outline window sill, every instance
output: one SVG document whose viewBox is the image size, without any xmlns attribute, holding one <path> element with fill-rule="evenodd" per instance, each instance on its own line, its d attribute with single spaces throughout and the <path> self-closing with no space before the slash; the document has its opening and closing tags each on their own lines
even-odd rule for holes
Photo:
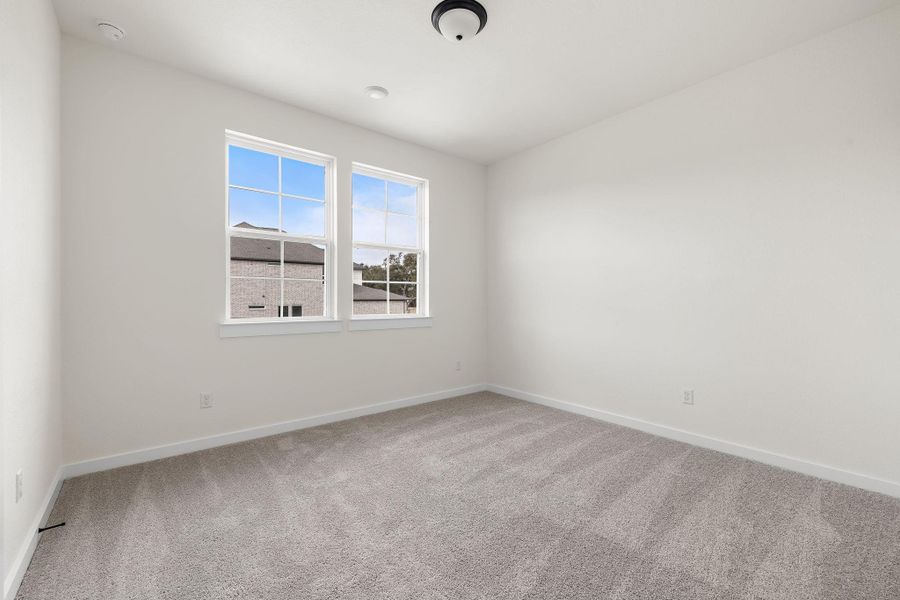
<svg viewBox="0 0 900 600">
<path fill-rule="evenodd" d="M 358 317 L 353 319 L 349 323 L 349 328 L 351 331 L 374 330 L 416 328 L 427 328 L 432 326 L 432 317 Z"/>
<path fill-rule="evenodd" d="M 247 322 L 235 321 L 227 321 L 219 324 L 219 338 L 303 334 L 326 333 L 340 332 L 342 328 L 342 320 L 322 319 L 320 320 L 292 321 L 288 322 L 276 321 L 251 321 Z"/>
</svg>

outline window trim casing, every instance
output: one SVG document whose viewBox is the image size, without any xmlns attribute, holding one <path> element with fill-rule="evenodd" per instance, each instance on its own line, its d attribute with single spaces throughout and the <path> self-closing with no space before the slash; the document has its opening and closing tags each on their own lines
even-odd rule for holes
<svg viewBox="0 0 900 600">
<path fill-rule="evenodd" d="M 389 328 L 430 327 L 432 316 L 430 301 L 430 257 L 429 234 L 430 227 L 429 208 L 429 179 L 415 176 L 359 162 L 351 162 L 351 176 L 357 174 L 417 187 L 417 230 L 419 245 L 415 247 L 409 247 L 398 244 L 382 244 L 366 242 L 355 242 L 353 234 L 353 221 L 352 217 L 353 203 L 352 183 L 350 192 L 350 253 L 351 257 L 349 277 L 352 282 L 353 275 L 353 249 L 359 247 L 380 250 L 409 250 L 421 254 L 417 268 L 417 313 L 405 315 L 392 314 L 360 315 L 353 314 L 351 297 L 350 330 L 384 329 Z M 383 321 L 382 326 L 354 326 L 353 321 Z"/>
<path fill-rule="evenodd" d="M 336 158 L 330 155 L 300 148 L 231 130 L 225 130 L 225 154 L 224 187 L 225 209 L 225 316 L 220 325 L 220 337 L 232 337 L 246 335 L 261 335 L 257 332 L 244 334 L 236 332 L 235 327 L 254 325 L 253 331 L 274 331 L 276 325 L 291 325 L 284 329 L 285 333 L 317 332 L 332 331 L 330 327 L 322 327 L 323 323 L 339 323 L 337 318 L 336 277 L 337 254 L 336 181 Z M 228 147 L 232 145 L 325 167 L 324 201 L 325 209 L 325 233 L 324 237 L 299 235 L 280 232 L 268 232 L 264 230 L 242 230 L 230 226 L 230 187 L 249 189 L 242 186 L 231 186 L 229 178 L 230 170 Z M 247 318 L 235 319 L 231 317 L 231 237 L 243 237 L 307 243 L 325 246 L 325 263 L 323 273 L 325 284 L 324 316 L 260 318 Z M 278 194 L 279 198 L 279 224 L 282 218 L 281 201 L 282 193 L 281 169 L 279 160 Z M 283 290 L 284 270 L 282 253 L 281 278 Z M 290 197 L 304 198 L 291 194 L 285 194 Z M 281 305 L 282 297 L 276 305 Z"/>
</svg>

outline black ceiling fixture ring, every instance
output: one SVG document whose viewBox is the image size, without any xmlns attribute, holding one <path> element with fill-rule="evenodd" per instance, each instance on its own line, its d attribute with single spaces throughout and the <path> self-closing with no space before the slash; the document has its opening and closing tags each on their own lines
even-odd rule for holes
<svg viewBox="0 0 900 600">
<path fill-rule="evenodd" d="M 479 19 L 480 24 L 476 34 L 481 32 L 485 27 L 487 20 L 487 13 L 485 7 L 475 0 L 443 0 L 434 8 L 431 18 L 433 26 L 437 32 L 443 35 L 439 27 L 440 18 L 448 11 L 456 9 L 465 9 L 474 13 Z"/>
</svg>

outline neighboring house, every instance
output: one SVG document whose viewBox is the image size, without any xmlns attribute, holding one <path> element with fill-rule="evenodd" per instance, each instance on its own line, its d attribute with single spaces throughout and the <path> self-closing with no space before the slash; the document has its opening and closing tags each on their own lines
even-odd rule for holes
<svg viewBox="0 0 900 600">
<path fill-rule="evenodd" d="M 312 316 L 324 316 L 324 250 L 312 244 L 297 242 L 284 242 L 284 296 L 281 301 L 280 247 L 278 241 L 254 238 L 232 237 L 230 242 L 231 318 L 266 318 Z M 353 314 L 386 314 L 389 303 L 391 314 L 403 314 L 416 311 L 408 297 L 392 293 L 387 295 L 385 289 L 376 287 L 383 284 L 362 284 L 363 265 L 353 264 Z M 274 229 L 257 227 L 242 221 L 236 228 L 276 231 Z"/>
</svg>

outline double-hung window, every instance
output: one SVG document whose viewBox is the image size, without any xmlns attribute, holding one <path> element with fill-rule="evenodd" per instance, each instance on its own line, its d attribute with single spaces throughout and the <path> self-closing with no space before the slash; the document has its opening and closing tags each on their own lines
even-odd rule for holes
<svg viewBox="0 0 900 600">
<path fill-rule="evenodd" d="M 363 165 L 354 164 L 352 178 L 353 306 L 353 318 L 428 316 L 427 253 L 427 181 Z"/>
<path fill-rule="evenodd" d="M 333 173 L 335 159 L 324 155 L 231 132 L 227 132 L 227 281 L 227 316 L 229 320 L 309 320 L 334 318 Z"/>
</svg>

